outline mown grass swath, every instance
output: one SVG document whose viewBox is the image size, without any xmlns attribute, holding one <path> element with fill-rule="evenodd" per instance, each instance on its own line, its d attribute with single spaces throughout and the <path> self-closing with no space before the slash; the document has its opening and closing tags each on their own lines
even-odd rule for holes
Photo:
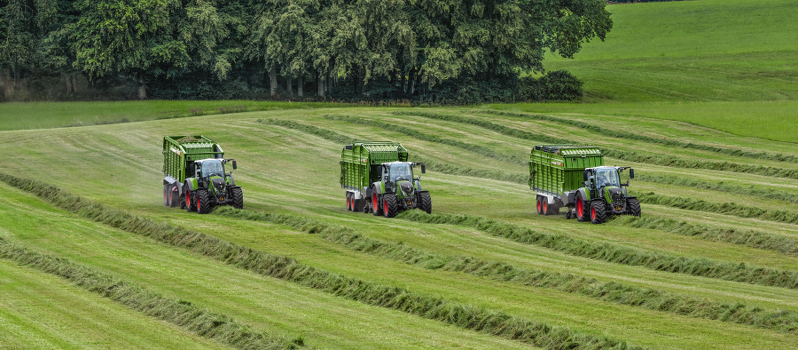
<svg viewBox="0 0 798 350">
<path fill-rule="evenodd" d="M 477 111 L 481 113 L 511 116 L 529 119 L 541 120 L 563 124 L 583 129 L 600 135 L 604 137 L 612 137 L 630 140 L 636 140 L 655 144 L 707 151 L 728 155 L 763 160 L 769 160 L 798 163 L 798 157 L 792 155 L 776 154 L 764 152 L 754 152 L 737 149 L 725 148 L 676 140 L 659 138 L 629 132 L 610 129 L 580 121 L 544 115 L 535 114 L 515 113 L 493 110 L 488 111 Z"/>
<path fill-rule="evenodd" d="M 681 209 L 696 210 L 747 218 L 755 218 L 764 220 L 794 224 L 798 223 L 798 213 L 781 210 L 771 210 L 761 209 L 757 207 L 741 205 L 734 203 L 714 203 L 690 198 L 674 197 L 656 194 L 651 191 L 646 193 L 636 193 L 637 196 L 641 203 L 665 205 Z"/>
<path fill-rule="evenodd" d="M 763 198 L 780 200 L 793 203 L 798 203 L 798 195 L 796 195 L 782 191 L 768 188 L 749 186 L 740 186 L 728 184 L 721 181 L 717 182 L 702 181 L 683 177 L 665 175 L 637 174 L 636 180 L 654 183 L 665 184 L 690 187 L 728 193 Z"/>
<path fill-rule="evenodd" d="M 227 316 L 211 312 L 194 305 L 189 301 L 169 299 L 111 275 L 98 272 L 67 260 L 35 252 L 16 243 L 12 243 L 0 237 L 0 257 L 14 261 L 23 266 L 27 266 L 43 272 L 55 275 L 65 279 L 88 291 L 98 294 L 146 315 L 172 323 L 204 337 L 241 349 L 294 349 L 305 346 L 302 337 L 292 338 L 254 331 L 248 326 L 239 323 Z"/>
<path fill-rule="evenodd" d="M 647 215 L 643 217 L 621 216 L 607 222 L 609 224 L 624 227 L 651 229 L 687 236 L 697 237 L 712 241 L 741 245 L 753 248 L 769 250 L 792 256 L 798 256 L 798 240 L 790 237 L 753 230 L 740 230 L 732 228 L 725 228 L 714 226 Z"/>
<path fill-rule="evenodd" d="M 626 150 L 615 150 L 602 147 L 602 152 L 608 157 L 631 162 L 673 167 L 746 173 L 759 175 L 798 179 L 798 170 L 794 170 L 750 165 L 727 162 L 721 162 L 689 160 L 671 156 L 642 154 Z M 541 143 L 580 144 L 580 142 L 530 133 L 525 131 L 471 118 L 429 113 L 410 113 L 413 115 L 440 120 L 476 125 L 509 136 Z M 490 113 L 495 114 L 529 118 L 536 115 L 500 112 Z M 548 116 L 539 116 L 543 121 Z"/>
<path fill-rule="evenodd" d="M 415 155 L 411 155 L 411 159 L 416 162 L 425 163 L 426 167 L 433 171 L 453 175 L 477 177 L 523 184 L 527 184 L 527 175 L 507 173 L 497 170 L 483 170 L 464 167 L 436 160 L 426 158 Z M 269 125 L 274 125 L 283 127 L 313 135 L 341 144 L 341 146 L 353 142 L 352 138 L 327 129 L 305 124 L 279 119 L 258 119 L 259 122 Z"/>
<path fill-rule="evenodd" d="M 547 288 L 591 297 L 600 300 L 692 317 L 729 322 L 776 330 L 789 333 L 798 333 L 798 310 L 769 310 L 740 303 L 720 303 L 707 298 L 702 298 L 652 289 L 647 289 L 615 282 L 602 282 L 593 278 L 550 271 L 523 269 L 507 263 L 487 261 L 473 257 L 448 255 L 426 251 L 410 247 L 400 243 L 394 243 L 366 237 L 347 227 L 332 225 L 300 216 L 259 212 L 223 207 L 213 211 L 218 215 L 241 219 L 282 224 L 303 232 L 318 235 L 331 242 L 344 246 L 349 249 L 399 261 L 428 269 L 465 273 L 498 281 L 513 283 L 539 288 Z"/>
<path fill-rule="evenodd" d="M 513 316 L 505 313 L 412 292 L 402 288 L 381 285 L 343 276 L 321 269 L 305 265 L 290 257 L 275 255 L 256 250 L 195 231 L 138 216 L 72 195 L 50 185 L 5 174 L 0 174 L 0 179 L 10 185 L 34 194 L 61 208 L 109 226 L 140 235 L 214 259 L 262 275 L 278 278 L 338 296 L 371 305 L 394 309 L 425 318 L 435 320 L 466 329 L 483 332 L 551 349 L 644 349 L 606 336 L 597 336 L 573 331 L 569 328 L 550 325 Z"/>
<path fill-rule="evenodd" d="M 471 227 L 495 236 L 509 239 L 521 243 L 530 244 L 581 257 L 627 265 L 644 267 L 655 270 L 740 282 L 793 289 L 798 288 L 798 271 L 776 269 L 717 261 L 704 258 L 681 257 L 669 254 L 633 248 L 607 243 L 592 242 L 558 234 L 544 233 L 520 226 L 488 218 L 470 215 L 432 214 L 423 214 L 416 211 L 409 211 L 396 216 L 403 219 L 419 222 L 437 224 L 450 224 Z"/>
</svg>

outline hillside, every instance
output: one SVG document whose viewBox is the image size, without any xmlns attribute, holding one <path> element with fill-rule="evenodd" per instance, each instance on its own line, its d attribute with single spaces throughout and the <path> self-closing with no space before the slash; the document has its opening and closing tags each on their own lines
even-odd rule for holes
<svg viewBox="0 0 798 350">
<path fill-rule="evenodd" d="M 726 101 L 795 100 L 798 96 L 798 51 L 794 43 L 798 41 L 798 8 L 791 0 L 767 0 L 754 2 L 743 0 L 699 0 L 668 2 L 609 5 L 614 25 L 605 42 L 596 40 L 588 44 L 571 60 L 549 55 L 545 64 L 547 70 L 566 69 L 585 81 L 585 90 L 591 100 L 633 102 L 664 101 Z"/>
</svg>

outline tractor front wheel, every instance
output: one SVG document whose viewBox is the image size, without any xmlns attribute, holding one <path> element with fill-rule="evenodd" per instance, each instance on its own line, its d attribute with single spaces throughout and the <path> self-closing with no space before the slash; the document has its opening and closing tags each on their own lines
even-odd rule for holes
<svg viewBox="0 0 798 350">
<path fill-rule="evenodd" d="M 641 216 L 641 209 L 640 204 L 638 200 L 634 198 L 627 200 L 627 211 L 628 215 L 639 217 Z"/>
<path fill-rule="evenodd" d="M 581 197 L 580 196 L 577 200 L 576 207 L 575 212 L 576 210 L 576 215 L 577 221 L 582 222 L 587 221 L 587 213 L 588 209 L 587 206 Z"/>
<path fill-rule="evenodd" d="M 420 204 L 419 209 L 420 209 L 428 214 L 431 214 L 431 209 L 432 205 L 431 196 L 428 192 L 423 192 L 419 194 L 418 204 L 419 203 Z"/>
<path fill-rule="evenodd" d="M 383 214 L 382 210 L 380 208 L 380 199 L 378 195 L 377 196 L 376 191 L 372 191 L 372 211 L 374 216 L 379 216 Z"/>
<path fill-rule="evenodd" d="M 391 218 L 396 216 L 398 212 L 397 198 L 395 194 L 384 194 L 383 197 L 383 210 L 385 218 Z"/>
<path fill-rule="evenodd" d="M 236 209 L 243 209 L 244 200 L 243 199 L 243 191 L 239 188 L 234 188 L 231 190 L 232 198 L 232 206 Z"/>
<path fill-rule="evenodd" d="M 196 200 L 196 208 L 198 213 L 203 214 L 208 214 L 211 210 L 210 197 L 208 191 L 205 189 L 200 189 L 195 192 Z"/>
<path fill-rule="evenodd" d="M 603 224 L 606 220 L 606 211 L 605 204 L 602 200 L 598 200 L 591 203 L 590 214 L 591 222 L 594 224 Z"/>
</svg>

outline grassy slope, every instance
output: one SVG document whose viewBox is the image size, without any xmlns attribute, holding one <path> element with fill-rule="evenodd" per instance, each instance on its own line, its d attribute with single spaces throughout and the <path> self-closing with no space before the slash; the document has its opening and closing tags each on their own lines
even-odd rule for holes
<svg viewBox="0 0 798 350">
<path fill-rule="evenodd" d="M 419 224 L 345 212 L 343 194 L 337 184 L 339 144 L 296 131 L 257 123 L 256 119 L 266 117 L 286 118 L 316 125 L 358 138 L 400 139 L 414 154 L 478 168 L 498 167 L 523 174 L 523 166 L 492 160 L 469 151 L 419 140 L 365 126 L 321 118 L 329 112 L 369 117 L 384 113 L 383 122 L 399 123 L 386 109 L 282 111 L 238 114 L 222 118 L 196 117 L 189 128 L 180 119 L 137 123 L 133 131 L 125 124 L 49 130 L 3 132 L 0 137 L 13 142 L 12 150 L 19 161 L 7 164 L 8 172 L 49 182 L 87 198 L 198 229 L 238 243 L 298 258 L 305 263 L 351 276 L 491 308 L 584 331 L 602 333 L 654 348 L 759 348 L 764 344 L 780 348 L 797 339 L 790 335 L 714 321 L 703 321 L 613 304 L 545 289 L 532 289 L 460 274 L 431 271 L 352 251 L 318 237 L 297 232 L 278 225 L 247 222 L 222 217 L 193 215 L 161 207 L 160 182 L 160 136 L 172 133 L 207 133 L 207 129 L 240 162 L 236 180 L 245 185 L 246 208 L 270 212 L 286 211 L 353 227 L 366 235 L 427 250 L 507 262 L 521 267 L 554 270 L 647 287 L 770 308 L 798 308 L 796 291 L 673 274 L 574 257 L 493 237 L 469 228 Z M 524 185 L 429 172 L 425 177 L 425 187 L 432 191 L 434 212 L 483 215 L 590 240 L 604 240 L 650 250 L 797 270 L 798 260 L 777 253 L 649 230 L 609 226 L 595 227 L 556 217 L 531 216 L 531 196 Z M 168 263 L 142 263 L 168 253 L 167 261 L 177 259 L 174 254 L 141 241 L 134 250 L 114 251 L 97 247 L 126 246 L 86 234 L 85 242 L 63 246 L 55 240 L 47 242 L 14 233 L 31 245 L 107 269 L 170 295 L 189 293 L 182 285 L 197 286 L 187 281 L 164 285 L 127 266 L 136 261 L 154 272 Z M 285 307 L 262 308 L 245 298 L 225 302 L 221 311 L 245 323 L 276 329 L 310 329 L 305 333 L 308 343 L 338 348 L 352 348 L 357 342 L 344 342 L 337 326 L 295 321 Z M 271 283 L 272 294 L 256 294 L 259 301 L 281 305 L 290 301 L 275 298 L 286 288 L 309 295 L 306 300 L 316 300 L 309 318 L 324 323 L 324 309 L 371 308 L 258 277 L 255 283 L 243 273 L 205 261 L 197 271 L 212 281 L 227 273 L 239 277 L 224 280 L 235 290 L 256 290 L 259 283 Z M 405 117 L 407 125 L 415 125 L 428 133 L 526 155 L 529 142 L 470 127 L 431 121 L 418 117 Z M 743 227 L 761 227 L 760 221 L 646 205 L 643 213 L 704 222 L 708 216 Z M 363 325 L 374 332 L 374 347 L 396 347 L 395 330 Z M 372 322 L 423 322 L 397 312 L 376 309 Z M 679 137 L 697 142 L 720 142 L 714 133 L 684 131 Z M 687 175 L 717 174 L 735 177 L 744 185 L 759 180 L 761 176 L 739 177 L 725 172 L 679 171 Z M 220 290 L 197 294 L 203 304 L 222 308 L 213 295 L 229 293 Z M 798 236 L 794 225 L 767 224 L 780 234 Z M 730 197 L 722 193 L 703 190 L 702 199 L 724 201 Z M 181 266 L 196 264 L 196 258 L 177 252 Z M 635 121 L 617 118 L 613 127 L 629 128 Z M 668 192 L 697 195 L 685 187 L 670 186 Z M 682 156 L 682 151 L 654 147 L 652 151 Z M 518 122 L 511 118 L 494 118 L 496 122 L 512 127 Z M 119 257 L 132 255 L 135 250 L 146 257 L 118 262 Z M 656 172 L 668 168 L 640 165 L 640 172 Z M 766 143 L 752 143 L 751 150 L 768 150 Z M 290 320 L 275 326 L 261 318 Z M 481 345 L 480 335 L 472 334 L 466 340 Z M 242 310 L 255 308 L 264 315 L 256 317 Z M 418 344 L 430 344 L 438 328 Z M 180 275 L 170 275 L 169 280 L 185 281 Z M 0 227 L 12 228 L 20 223 L 7 222 Z M 418 331 L 417 325 L 407 324 L 408 332 Z M 758 200 L 739 195 L 741 202 Z M 609 321 L 602 316 L 607 314 L 618 315 Z M 658 127 L 646 125 L 654 133 Z"/>
</svg>

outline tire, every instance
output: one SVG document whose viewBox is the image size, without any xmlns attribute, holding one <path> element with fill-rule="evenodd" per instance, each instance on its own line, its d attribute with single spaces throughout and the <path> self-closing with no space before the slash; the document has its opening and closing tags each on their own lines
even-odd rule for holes
<svg viewBox="0 0 798 350">
<path fill-rule="evenodd" d="M 209 195 L 208 191 L 205 189 L 200 189 L 195 192 L 196 200 L 196 208 L 198 213 L 202 214 L 206 214 L 210 212 L 212 208 L 211 207 Z"/>
<path fill-rule="evenodd" d="M 244 201 L 243 195 L 243 191 L 239 188 L 233 188 L 232 190 L 231 188 L 232 200 L 233 200 L 232 205 L 235 209 L 243 209 Z"/>
<path fill-rule="evenodd" d="M 189 186 L 184 186 L 185 190 L 186 188 L 185 195 L 185 208 L 188 212 L 192 212 L 196 211 L 195 203 L 191 201 L 194 200 L 195 195 L 188 190 Z"/>
<path fill-rule="evenodd" d="M 606 220 L 606 208 L 605 204 L 602 200 L 598 200 L 591 203 L 590 214 L 590 219 L 593 224 L 603 224 Z"/>
<path fill-rule="evenodd" d="M 179 207 L 180 205 L 179 193 L 178 189 L 176 185 L 172 185 L 170 186 L 169 187 L 169 206 L 172 207 Z"/>
<path fill-rule="evenodd" d="M 568 210 L 566 213 L 566 220 L 567 220 L 571 219 L 572 215 L 571 210 Z"/>
<path fill-rule="evenodd" d="M 587 221 L 587 216 L 588 218 L 587 212 L 589 209 L 588 207 L 581 197 L 580 196 L 577 200 L 576 208 L 575 210 L 577 221 L 582 222 Z"/>
<path fill-rule="evenodd" d="M 551 215 L 548 203 L 548 199 L 546 198 L 541 198 L 542 206 L 542 214 L 545 215 Z"/>
<path fill-rule="evenodd" d="M 627 200 L 627 214 L 630 215 L 638 217 L 642 216 L 641 215 L 641 209 L 640 204 L 638 200 L 634 198 Z"/>
<path fill-rule="evenodd" d="M 346 196 L 347 210 L 348 211 L 353 211 L 354 209 L 353 200 L 351 194 L 352 193 L 347 192 Z"/>
<path fill-rule="evenodd" d="M 536 210 L 538 214 L 539 215 L 543 215 L 542 206 L 542 202 L 540 197 L 539 195 L 536 199 Z"/>
<path fill-rule="evenodd" d="M 374 216 L 378 216 L 383 215 L 383 211 L 380 208 L 380 199 L 381 199 L 376 193 L 376 191 L 372 191 L 372 211 Z"/>
<path fill-rule="evenodd" d="M 384 194 L 383 197 L 383 210 L 385 218 L 391 218 L 396 216 L 398 212 L 397 198 L 395 194 Z"/>
<path fill-rule="evenodd" d="M 168 196 L 169 186 L 170 185 L 164 184 L 163 194 L 164 196 L 164 206 L 169 206 Z"/>
<path fill-rule="evenodd" d="M 419 209 L 420 209 L 428 214 L 431 214 L 432 205 L 431 196 L 428 192 L 423 192 L 419 194 L 419 202 L 418 202 L 420 205 Z"/>
</svg>

